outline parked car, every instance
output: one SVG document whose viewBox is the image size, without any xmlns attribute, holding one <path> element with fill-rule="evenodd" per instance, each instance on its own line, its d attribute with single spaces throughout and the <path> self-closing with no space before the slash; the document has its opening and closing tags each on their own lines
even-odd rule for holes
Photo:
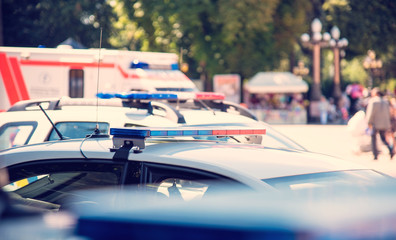
<svg viewBox="0 0 396 240">
<path fill-rule="evenodd" d="M 161 92 L 165 95 L 170 94 L 174 96 L 170 98 L 162 98 L 157 100 L 176 110 L 182 117 L 182 121 L 178 122 L 190 126 L 210 126 L 210 125 L 214 126 L 223 125 L 221 126 L 233 125 L 257 127 L 264 127 L 267 129 L 266 134 L 254 139 L 250 137 L 247 142 L 252 142 L 261 144 L 268 147 L 285 148 L 289 148 L 299 150 L 306 150 L 303 146 L 276 130 L 268 124 L 262 121 L 259 121 L 255 115 L 248 109 L 238 104 L 224 100 L 225 98 L 224 94 L 212 92 L 168 92 Z M 125 93 L 109 94 L 104 97 L 109 98 L 119 98 L 125 100 L 129 100 L 137 98 L 140 94 L 144 96 L 147 93 L 131 92 Z M 239 137 L 238 141 L 246 142 Z"/>
<path fill-rule="evenodd" d="M 169 102 L 158 102 L 164 98 L 169 98 L 175 100 L 177 96 L 173 94 L 162 94 L 152 95 L 139 93 L 133 98 L 94 99 L 76 98 L 45 99 L 22 101 L 17 103 L 6 112 L 0 114 L 0 150 L 15 146 L 57 140 L 61 138 L 83 138 L 87 135 L 92 134 L 96 128 L 102 133 L 108 133 L 110 127 L 125 127 L 148 126 L 152 127 L 204 124 L 216 124 L 221 123 L 225 125 L 238 123 L 247 124 L 265 124 L 267 135 L 260 136 L 260 143 L 269 147 L 278 147 L 305 150 L 302 146 L 291 140 L 274 129 L 267 124 L 257 121 L 248 114 L 246 115 L 219 110 L 195 109 L 184 107 L 179 110 Z M 241 108 L 242 112 L 249 110 Z M 42 112 L 39 106 L 44 109 Z"/>
<path fill-rule="evenodd" d="M 261 145 L 232 143 L 220 141 L 198 140 L 191 137 L 202 136 L 225 137 L 229 136 L 262 134 L 265 129 L 227 127 L 207 128 L 178 127 L 160 128 L 110 128 L 112 138 L 102 135 L 93 135 L 83 139 L 73 139 L 40 143 L 11 148 L 0 152 L 0 167 L 8 170 L 10 183 L 2 188 L 15 196 L 15 201 L 51 211 L 61 210 L 69 196 L 73 196 L 73 191 L 101 187 L 117 189 L 125 185 L 139 185 L 141 190 L 156 193 L 166 198 L 188 201 L 200 199 L 222 185 L 231 184 L 242 189 L 274 192 L 285 191 L 292 191 L 298 194 L 310 194 L 311 189 L 330 189 L 338 183 L 345 185 L 359 185 L 359 189 L 370 186 L 376 182 L 390 177 L 368 168 L 330 156 L 296 150 L 268 148 Z"/>
</svg>

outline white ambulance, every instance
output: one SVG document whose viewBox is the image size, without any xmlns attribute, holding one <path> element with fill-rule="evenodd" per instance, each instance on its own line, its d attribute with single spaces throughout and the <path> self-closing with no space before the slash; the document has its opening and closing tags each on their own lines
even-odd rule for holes
<svg viewBox="0 0 396 240">
<path fill-rule="evenodd" d="M 55 48 L 0 47 L 0 111 L 4 111 L 17 102 L 22 100 L 68 96 L 73 98 L 90 97 L 95 97 L 97 92 L 118 92 L 134 90 L 153 91 L 157 90 L 186 91 L 198 91 L 195 85 L 178 67 L 178 55 L 171 53 L 144 52 L 121 50 L 97 49 L 73 49 L 61 47 Z"/>
</svg>

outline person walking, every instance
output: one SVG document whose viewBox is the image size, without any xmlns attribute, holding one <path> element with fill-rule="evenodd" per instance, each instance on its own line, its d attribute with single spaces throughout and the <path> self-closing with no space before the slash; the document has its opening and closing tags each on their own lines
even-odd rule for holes
<svg viewBox="0 0 396 240">
<path fill-rule="evenodd" d="M 327 124 L 328 118 L 329 104 L 325 96 L 321 96 L 319 104 L 320 118 L 321 125 L 322 124 Z"/>
<path fill-rule="evenodd" d="M 389 150 L 390 158 L 392 159 L 394 155 L 393 145 L 390 144 L 386 138 L 386 134 L 391 130 L 391 122 L 390 109 L 389 102 L 383 99 L 383 95 L 379 88 L 373 88 L 371 91 L 371 97 L 368 102 L 366 113 L 366 116 L 369 128 L 371 132 L 371 142 L 372 152 L 374 156 L 374 160 L 377 160 L 379 152 L 377 146 L 377 135 L 379 135 L 382 141 L 387 147 Z"/>
</svg>

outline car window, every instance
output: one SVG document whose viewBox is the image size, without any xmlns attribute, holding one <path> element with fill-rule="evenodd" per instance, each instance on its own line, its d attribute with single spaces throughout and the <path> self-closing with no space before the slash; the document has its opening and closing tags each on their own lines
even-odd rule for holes
<svg viewBox="0 0 396 240">
<path fill-rule="evenodd" d="M 373 186 L 379 182 L 391 178 L 387 176 L 372 170 L 350 170 L 348 171 L 340 171 L 317 173 L 298 175 L 266 179 L 261 180 L 280 190 L 285 191 L 283 190 L 289 191 L 290 190 L 299 194 L 303 194 L 307 193 L 309 194 L 325 192 L 330 193 L 342 187 L 347 187 L 352 186 L 355 188 L 367 188 Z"/>
<path fill-rule="evenodd" d="M 78 138 L 84 138 L 88 135 L 92 134 L 94 131 L 96 127 L 97 122 L 59 122 L 55 124 L 55 125 L 60 132 L 64 137 L 73 139 Z M 99 126 L 100 133 L 107 134 L 109 133 L 109 123 L 105 123 L 101 122 L 100 121 Z M 50 134 L 48 138 L 48 141 L 56 140 L 60 139 L 58 135 L 54 129 L 53 129 Z"/>
<path fill-rule="evenodd" d="M 197 200 L 202 198 L 209 186 L 207 183 L 203 182 L 178 178 L 168 178 L 156 184 L 152 185 L 152 186 L 157 188 L 156 192 L 166 197 L 174 199 L 178 199 L 186 201 Z"/>
<path fill-rule="evenodd" d="M 37 122 L 15 122 L 11 123 L 8 123 L 3 125 L 0 129 L 0 150 L 5 149 L 12 147 L 24 145 L 28 143 L 33 133 L 37 126 Z"/>
<path fill-rule="evenodd" d="M 125 122 L 124 127 L 147 127 L 144 125 L 136 124 L 132 123 L 126 123 Z"/>
<path fill-rule="evenodd" d="M 58 210 L 67 199 L 73 196 L 74 191 L 102 187 L 111 187 L 118 188 L 121 182 L 124 164 L 91 160 L 88 164 L 86 161 L 67 160 L 57 161 L 34 162 L 8 167 L 10 182 L 7 186 L 1 186 L 4 191 L 10 192 L 14 199 L 22 204 L 33 206 L 49 210 Z"/>
<path fill-rule="evenodd" d="M 213 193 L 220 186 L 232 184 L 236 186 L 243 187 L 241 184 L 231 179 L 209 172 L 201 170 L 182 167 L 178 167 L 164 164 L 144 163 L 143 166 L 145 178 L 143 181 L 146 182 L 147 189 L 152 192 L 155 192 L 162 197 L 167 198 L 181 200 L 185 201 L 198 200 L 207 194 L 210 188 Z"/>
<path fill-rule="evenodd" d="M 263 137 L 262 142 L 261 144 L 267 147 L 278 148 L 287 148 L 299 150 L 304 151 L 306 151 L 306 149 L 300 145 L 290 139 L 289 138 L 270 127 L 267 127 L 267 131 L 265 135 Z"/>
</svg>

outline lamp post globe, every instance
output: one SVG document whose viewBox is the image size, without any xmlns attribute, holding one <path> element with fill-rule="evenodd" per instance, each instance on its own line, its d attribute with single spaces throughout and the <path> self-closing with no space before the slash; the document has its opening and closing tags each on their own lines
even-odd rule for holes
<svg viewBox="0 0 396 240">
<path fill-rule="evenodd" d="M 312 21 L 311 25 L 311 29 L 313 33 L 318 32 L 320 32 L 322 29 L 322 25 L 321 21 L 317 18 L 316 18 Z"/>
<path fill-rule="evenodd" d="M 336 102 L 337 106 L 342 94 L 340 80 L 340 57 L 344 52 L 342 49 L 348 45 L 348 40 L 345 38 L 340 39 L 341 34 L 340 30 L 337 26 L 333 26 L 330 32 L 321 33 L 322 29 L 322 25 L 321 21 L 316 17 L 311 24 L 311 29 L 312 33 L 311 37 L 308 33 L 301 34 L 301 41 L 304 47 L 310 47 L 313 53 L 312 58 L 312 73 L 313 81 L 311 85 L 310 106 L 310 115 L 311 119 L 317 117 L 317 106 L 322 96 L 321 90 L 320 77 L 320 54 L 321 48 L 326 47 L 332 47 L 334 54 L 334 73 L 333 96 Z"/>
<path fill-rule="evenodd" d="M 379 58 L 377 61 L 375 51 L 371 50 L 368 50 L 367 55 L 363 62 L 363 66 L 368 72 L 369 73 L 368 88 L 371 89 L 374 87 L 374 77 L 377 75 L 379 75 L 379 69 L 381 69 L 383 64 L 381 60 Z"/>
<path fill-rule="evenodd" d="M 339 28 L 337 26 L 333 26 L 331 30 L 331 35 L 333 39 L 338 40 L 339 40 L 341 32 L 340 34 L 340 32 Z"/>
<path fill-rule="evenodd" d="M 338 106 L 339 102 L 342 96 L 341 85 L 341 75 L 340 70 L 341 50 L 346 47 L 347 47 L 349 41 L 345 38 L 341 38 L 340 40 L 341 33 L 340 29 L 336 26 L 333 26 L 330 31 L 332 39 L 330 40 L 329 45 L 333 50 L 334 58 L 334 70 L 333 91 L 333 97 L 338 108 Z"/>
</svg>

